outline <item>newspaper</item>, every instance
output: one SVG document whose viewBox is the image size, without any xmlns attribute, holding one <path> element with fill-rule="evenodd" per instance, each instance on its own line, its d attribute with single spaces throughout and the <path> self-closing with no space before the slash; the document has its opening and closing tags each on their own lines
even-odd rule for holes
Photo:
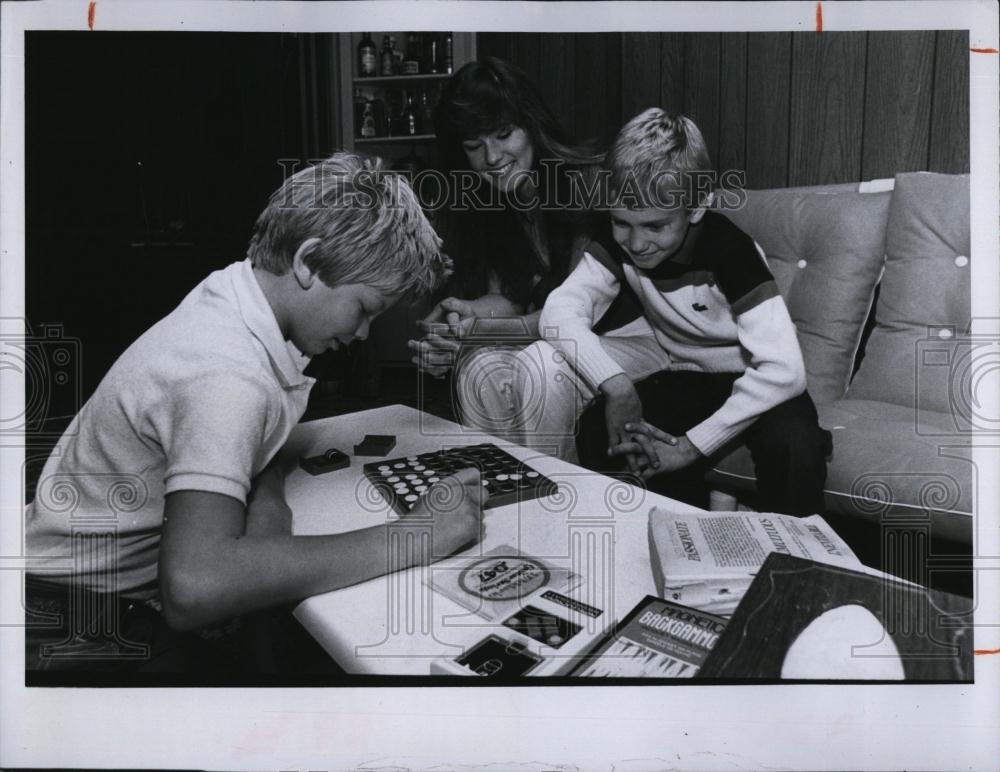
<svg viewBox="0 0 1000 772">
<path fill-rule="evenodd" d="M 771 513 L 725 512 L 675 513 L 653 507 L 649 514 L 650 557 L 657 591 L 662 598 L 717 614 L 730 614 L 735 608 L 769 553 L 777 552 L 856 570 L 865 568 L 850 548 L 820 516 L 798 517 Z"/>
</svg>

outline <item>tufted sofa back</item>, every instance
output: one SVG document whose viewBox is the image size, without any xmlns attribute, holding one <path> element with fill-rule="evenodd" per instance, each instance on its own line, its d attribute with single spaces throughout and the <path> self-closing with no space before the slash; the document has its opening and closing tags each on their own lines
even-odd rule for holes
<svg viewBox="0 0 1000 772">
<path fill-rule="evenodd" d="M 828 403 L 843 398 L 849 385 L 860 340 L 884 264 L 884 244 L 891 192 L 858 192 L 857 184 L 829 186 L 746 191 L 745 205 L 735 209 L 726 206 L 737 201 L 734 195 L 716 195 L 716 207 L 760 244 L 796 327 L 805 363 L 810 394 L 817 403 Z"/>
</svg>

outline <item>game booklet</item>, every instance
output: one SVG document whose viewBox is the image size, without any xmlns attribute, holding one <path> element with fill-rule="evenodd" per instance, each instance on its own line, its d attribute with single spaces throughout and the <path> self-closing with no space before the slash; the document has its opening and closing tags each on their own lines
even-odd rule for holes
<svg viewBox="0 0 1000 772">
<path fill-rule="evenodd" d="M 725 629 L 727 622 L 721 617 L 651 596 L 646 596 L 584 660 L 570 675 L 576 677 L 692 678 L 696 674 Z"/>
<path fill-rule="evenodd" d="M 769 554 L 775 552 L 857 570 L 865 569 L 851 549 L 819 515 L 800 517 L 769 513 L 737 512 L 676 513 L 654 508 L 649 513 L 650 558 L 657 592 L 664 598 L 718 614 L 732 614 Z"/>
<path fill-rule="evenodd" d="M 502 545 L 480 556 L 455 558 L 438 562 L 432 566 L 427 584 L 436 591 L 450 598 L 459 604 L 490 621 L 499 621 L 518 608 L 525 598 L 544 587 L 562 593 L 576 586 L 582 577 L 570 570 L 554 567 L 539 558 L 526 555 L 510 545 Z"/>
</svg>

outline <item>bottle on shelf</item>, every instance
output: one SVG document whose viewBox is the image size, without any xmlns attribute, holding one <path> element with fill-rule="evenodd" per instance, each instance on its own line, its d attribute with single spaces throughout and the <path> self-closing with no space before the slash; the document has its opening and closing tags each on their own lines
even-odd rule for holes
<svg viewBox="0 0 1000 772">
<path fill-rule="evenodd" d="M 367 101 L 359 87 L 354 90 L 353 104 L 354 126 L 354 136 L 357 137 L 362 135 L 363 118 Z"/>
<path fill-rule="evenodd" d="M 451 32 L 446 32 L 444 35 L 442 48 L 443 62 L 442 70 L 444 73 L 453 74 L 453 36 Z"/>
<path fill-rule="evenodd" d="M 390 35 L 390 47 L 393 57 L 393 64 L 392 68 L 394 76 L 402 74 L 403 52 L 397 48 L 396 42 L 397 43 L 395 35 Z"/>
<path fill-rule="evenodd" d="M 357 64 L 359 77 L 372 77 L 377 75 L 377 50 L 374 42 L 371 38 L 369 32 L 364 32 L 358 47 L 358 57 Z"/>
<path fill-rule="evenodd" d="M 421 117 L 422 129 L 422 133 L 431 133 L 433 130 L 433 104 L 429 98 L 426 90 L 421 92 L 420 97 L 419 112 Z"/>
<path fill-rule="evenodd" d="M 413 136 L 421 133 L 421 118 L 412 97 L 404 93 L 405 103 L 401 115 L 400 125 L 401 130 L 400 133 L 404 135 Z"/>
<path fill-rule="evenodd" d="M 383 36 L 383 45 L 381 53 L 381 60 L 379 74 L 383 76 L 389 76 L 393 75 L 393 67 L 394 59 L 390 43 L 390 39 L 388 35 Z"/>
<path fill-rule="evenodd" d="M 402 66 L 402 73 L 408 75 L 413 75 L 420 74 L 420 45 L 419 38 L 416 32 L 409 32 L 407 36 L 406 51 Z"/>
<path fill-rule="evenodd" d="M 376 122 L 372 100 L 366 101 L 362 117 L 360 134 L 362 138 L 374 138 L 376 135 Z"/>
<path fill-rule="evenodd" d="M 427 33 L 425 38 L 426 44 L 425 48 L 426 72 L 432 74 L 436 74 L 440 72 L 438 63 L 439 57 L 439 42 L 437 33 Z"/>
</svg>

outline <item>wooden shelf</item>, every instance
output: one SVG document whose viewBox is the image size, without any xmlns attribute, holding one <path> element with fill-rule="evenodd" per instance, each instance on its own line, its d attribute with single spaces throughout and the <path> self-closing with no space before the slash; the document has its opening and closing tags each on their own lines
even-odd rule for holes
<svg viewBox="0 0 1000 772">
<path fill-rule="evenodd" d="M 383 137 L 363 138 L 355 138 L 353 142 L 357 145 L 362 144 L 399 143 L 411 141 L 429 141 L 435 139 L 435 134 L 420 134 L 418 135 L 407 135 Z"/>
<path fill-rule="evenodd" d="M 424 81 L 445 80 L 451 77 L 451 74 L 436 73 L 436 74 L 401 75 L 383 76 L 361 77 L 355 77 L 351 80 L 355 86 L 366 84 L 397 83 L 403 82 Z"/>
</svg>

